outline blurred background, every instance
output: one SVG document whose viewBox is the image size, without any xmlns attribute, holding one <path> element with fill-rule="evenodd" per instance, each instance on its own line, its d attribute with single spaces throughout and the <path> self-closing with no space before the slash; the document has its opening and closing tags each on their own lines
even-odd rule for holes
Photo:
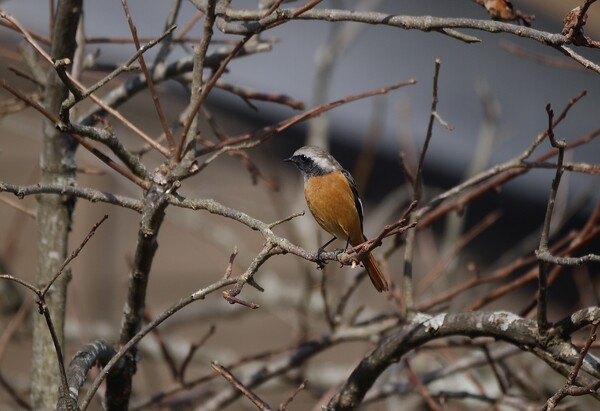
<svg viewBox="0 0 600 411">
<path fill-rule="evenodd" d="M 305 209 L 299 173 L 281 160 L 306 143 L 308 134 L 320 129 L 333 154 L 358 179 L 365 206 L 365 233 L 371 237 L 399 216 L 410 198 L 399 161 L 401 151 L 414 166 L 426 131 L 431 106 L 434 59 L 441 59 L 438 114 L 454 128 L 452 132 L 436 124 L 425 164 L 426 198 L 431 198 L 475 173 L 519 155 L 547 126 L 546 103 L 551 103 L 557 113 L 584 89 L 588 92 L 555 132 L 557 137 L 570 141 L 598 128 L 600 116 L 600 83 L 595 72 L 587 71 L 551 48 L 511 35 L 461 30 L 480 39 L 481 43 L 467 44 L 440 34 L 355 24 L 294 21 L 266 33 L 263 37 L 275 40 L 270 51 L 234 60 L 222 80 L 265 93 L 282 93 L 311 106 L 411 79 L 419 83 L 382 96 L 350 103 L 320 117 L 327 124 L 298 125 L 248 153 L 268 180 L 255 183 L 237 158 L 223 157 L 185 184 L 180 192 L 188 197 L 211 198 L 265 221 L 275 221 Z M 318 286 L 322 273 L 300 259 L 271 258 L 256 278 L 267 293 L 244 287 L 243 297 L 264 307 L 256 312 L 227 304 L 218 293 L 176 315 L 160 330 L 169 336 L 170 348 L 180 356 L 185 354 L 189 340 L 201 337 L 212 324 L 218 324 L 216 333 L 199 352 L 190 373 L 197 376 L 207 372 L 207 360 L 227 361 L 239 356 L 274 349 L 294 339 L 326 331 L 325 322 L 313 320 L 309 313 L 298 314 L 303 289 Z M 461 213 L 439 223 L 420 237 L 416 275 L 418 281 L 432 271 L 461 234 L 494 211 L 499 219 L 462 253 L 432 287 L 421 286 L 423 299 L 465 275 L 468 263 L 488 270 L 514 257 L 510 250 L 518 244 L 531 251 L 536 247 L 554 170 L 534 170 L 493 193 L 487 194 Z M 139 218 L 134 212 L 79 200 L 74 219 L 72 247 L 76 247 L 94 223 L 107 213 L 109 218 L 74 263 L 70 289 L 67 358 L 82 344 L 98 336 L 112 341 L 117 335 Z M 264 239 L 258 234 L 215 215 L 169 208 L 149 288 L 148 309 L 157 314 L 179 299 L 222 276 L 235 246 L 240 250 L 233 271 L 239 274 L 258 251 Z M 0 118 L 0 181 L 16 184 L 37 183 L 42 119 L 31 109 Z M 36 222 L 26 213 L 0 202 L 0 256 L 4 272 L 32 281 L 35 270 Z M 215 90 L 206 104 L 229 135 L 251 131 L 298 113 L 292 109 L 265 102 L 253 102 L 255 109 L 227 91 Z M 556 211 L 556 234 L 582 225 L 598 199 L 598 177 L 565 174 Z M 384 13 L 487 19 L 485 9 L 468 0 L 380 1 L 375 9 Z M 108 1 L 85 1 L 85 29 L 87 36 L 131 36 L 119 1 Z M 138 198 L 139 190 L 106 168 L 84 150 L 78 150 L 78 165 L 86 171 L 77 177 L 81 185 Z M 582 1 L 558 0 L 513 0 L 514 7 L 536 17 L 533 28 L 560 33 L 564 16 Z M 311 367 L 308 374 L 318 388 L 320 378 L 335 380 L 348 373 L 354 361 L 372 346 L 353 342 Z M 160 36 L 171 2 L 156 0 L 132 0 L 128 3 L 140 37 Z M 11 0 L 0 3 L 1 8 L 31 30 L 48 37 L 48 3 L 35 0 Z M 597 304 L 596 279 L 590 277 L 581 284 L 564 278 L 550 292 L 561 303 L 552 307 L 554 317 L 584 301 Z M 25 329 L 8 347 L 0 366 L 20 390 L 27 391 L 29 345 Z M 161 132 L 148 92 L 141 92 L 119 110 L 151 136 Z M 276 231 L 311 250 L 329 239 L 306 215 Z M 21 37 L 2 26 L 0 75 L 12 84 L 31 87 L 8 70 L 9 66 L 23 67 L 17 48 Z M 159 85 L 160 96 L 172 124 L 190 100 L 186 90 L 173 80 Z M 140 367 L 137 400 L 166 386 L 169 380 L 162 363 Z M 122 62 L 134 52 L 131 44 L 88 45 L 86 52 L 98 55 L 97 62 Z M 330 264 L 325 271 L 332 297 L 352 279 L 351 269 Z M 395 307 L 365 284 L 352 306 L 368 302 L 366 313 Z M 599 147 L 595 143 L 569 154 L 568 161 L 597 162 Z M 591 7 L 585 34 L 600 40 L 600 7 Z M 393 280 L 401 279 L 401 252 L 386 263 Z M 487 307 L 512 309 L 523 289 Z M 142 356 L 161 358 L 156 340 L 147 337 Z M 117 123 L 113 124 L 121 139 L 130 146 L 142 145 Z M 183 26 L 196 10 L 185 1 L 178 23 Z M 324 1 L 322 7 L 352 7 L 357 1 Z M 317 292 L 307 306 L 316 313 L 323 307 Z M 577 48 L 580 53 L 599 63 L 600 52 Z M 453 309 L 465 309 L 471 296 L 453 301 Z M 16 407 L 0 389 L 0 407 Z M 87 84 L 97 80 L 104 74 L 91 72 L 82 77 Z M 35 210 L 34 197 L 18 202 L 28 210 Z M 189 50 L 177 48 L 169 61 L 183 57 Z M 200 38 L 202 25 L 195 25 L 188 37 Z M 253 7 L 256 2 L 234 1 L 232 7 Z M 145 160 L 156 167 L 161 158 L 150 153 Z M 307 394 L 300 394 L 299 404 L 314 404 Z M 268 323 L 271 335 L 255 332 Z M 550 145 L 544 142 L 537 153 L 547 152 Z M 330 45 L 338 35 L 345 44 Z M 237 38 L 216 33 L 217 39 Z M 1 318 L 5 327 L 12 314 Z"/>
</svg>

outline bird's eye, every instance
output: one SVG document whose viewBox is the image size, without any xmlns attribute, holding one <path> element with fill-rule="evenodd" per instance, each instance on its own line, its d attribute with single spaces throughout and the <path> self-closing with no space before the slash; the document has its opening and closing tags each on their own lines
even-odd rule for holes
<svg viewBox="0 0 600 411">
<path fill-rule="evenodd" d="M 299 158 L 302 162 L 306 162 L 308 161 L 308 157 L 307 156 L 302 154 L 302 155 L 297 156 L 299 157 Z"/>
</svg>

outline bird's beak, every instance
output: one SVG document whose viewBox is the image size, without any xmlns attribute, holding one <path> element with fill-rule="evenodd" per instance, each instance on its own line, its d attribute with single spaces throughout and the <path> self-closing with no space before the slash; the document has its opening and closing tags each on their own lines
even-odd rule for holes
<svg viewBox="0 0 600 411">
<path fill-rule="evenodd" d="M 294 162 L 293 158 L 291 157 L 289 158 L 287 158 L 282 161 L 286 162 Z"/>
</svg>

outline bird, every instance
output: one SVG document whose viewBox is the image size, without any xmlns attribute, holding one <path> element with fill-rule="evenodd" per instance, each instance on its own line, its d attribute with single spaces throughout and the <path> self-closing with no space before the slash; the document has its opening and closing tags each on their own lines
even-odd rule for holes
<svg viewBox="0 0 600 411">
<path fill-rule="evenodd" d="M 346 242 L 346 245 L 356 246 L 367 240 L 363 231 L 363 206 L 358 194 L 357 187 L 350 173 L 342 167 L 336 159 L 321 147 L 310 145 L 297 149 L 291 157 L 284 160 L 291 162 L 300 170 L 304 179 L 304 193 L 307 206 L 320 227 L 335 237 L 319 249 L 319 253 L 336 238 Z M 366 253 L 361 260 L 375 288 L 380 292 L 389 290 L 388 282 L 379 265 L 371 253 Z"/>
</svg>

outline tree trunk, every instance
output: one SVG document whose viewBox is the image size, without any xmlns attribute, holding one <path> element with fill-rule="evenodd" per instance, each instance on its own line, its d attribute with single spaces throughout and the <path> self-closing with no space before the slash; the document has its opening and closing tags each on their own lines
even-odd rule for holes
<svg viewBox="0 0 600 411">
<path fill-rule="evenodd" d="M 68 241 L 72 213 L 75 203 L 74 197 L 41 194 L 38 198 L 37 216 L 38 236 L 38 256 L 36 282 L 39 287 L 46 284 L 59 269 L 68 254 Z M 50 410 L 55 408 L 59 394 L 60 381 L 55 352 L 47 325 L 43 317 L 34 314 L 31 398 L 32 408 L 36 410 Z M 40 156 L 41 178 L 42 184 L 57 184 L 70 185 L 75 184 L 75 162 L 74 158 L 76 146 L 72 138 L 57 131 L 47 120 L 44 124 L 44 135 Z M 58 4 L 52 39 L 52 49 L 51 54 L 54 59 L 72 58 L 76 47 L 75 36 L 83 0 L 61 0 Z M 71 273 L 67 272 L 56 281 L 46 297 L 46 302 L 62 347 L 67 285 Z M 50 68 L 47 75 L 45 94 L 45 107 L 53 113 L 58 114 L 62 102 L 68 95 L 68 90 L 60 80 L 54 69 Z"/>
</svg>

